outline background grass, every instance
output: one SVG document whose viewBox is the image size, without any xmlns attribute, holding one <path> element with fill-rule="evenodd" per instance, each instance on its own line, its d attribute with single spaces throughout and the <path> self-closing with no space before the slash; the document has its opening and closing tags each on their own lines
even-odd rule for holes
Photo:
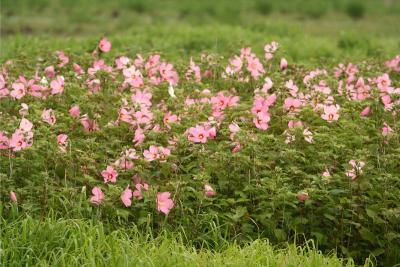
<svg viewBox="0 0 400 267">
<path fill-rule="evenodd" d="M 148 1 L 132 0 L 103 1 L 45 0 L 34 1 L 20 0 L 3 0 L 1 4 L 1 61 L 14 57 L 22 52 L 33 56 L 40 49 L 45 53 L 54 49 L 69 47 L 72 51 L 77 51 L 84 47 L 87 40 L 91 41 L 105 35 L 113 41 L 115 46 L 124 50 L 129 49 L 133 53 L 154 50 L 169 54 L 176 58 L 203 51 L 228 55 L 242 46 L 262 47 L 266 43 L 276 39 L 282 44 L 289 59 L 304 63 L 315 63 L 321 59 L 335 61 L 363 59 L 367 57 L 391 57 L 400 51 L 400 1 L 387 1 L 374 0 L 359 1 L 351 0 L 325 1 L 323 0 L 291 1 L 262 0 L 250 1 L 240 0 L 233 3 L 227 0 L 209 1 L 170 0 L 166 1 L 152 0 Z M 358 14 L 354 17 L 351 12 Z"/>
</svg>

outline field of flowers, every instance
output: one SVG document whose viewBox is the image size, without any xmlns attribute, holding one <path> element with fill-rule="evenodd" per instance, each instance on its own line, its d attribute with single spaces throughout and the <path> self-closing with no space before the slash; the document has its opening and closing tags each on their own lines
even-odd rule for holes
<svg viewBox="0 0 400 267">
<path fill-rule="evenodd" d="M 358 264 L 393 265 L 400 262 L 400 60 L 398 37 L 364 42 L 361 36 L 342 35 L 334 48 L 326 36 L 300 51 L 293 42 L 277 32 L 269 38 L 249 30 L 248 41 L 230 40 L 226 35 L 222 36 L 221 49 L 207 49 L 212 40 L 208 26 L 194 28 L 181 24 L 175 41 L 164 42 L 161 32 L 149 25 L 146 33 L 136 29 L 132 39 L 100 34 L 87 38 L 68 39 L 43 37 L 6 36 L 2 45 L 0 79 L 0 195 L 1 235 L 0 262 L 7 266 L 20 261 L 17 265 L 52 264 L 63 266 L 83 264 L 100 265 L 127 265 L 126 257 L 155 257 L 171 250 L 182 251 L 164 263 L 140 261 L 134 264 L 193 266 L 220 265 L 224 257 L 235 266 L 241 266 L 252 253 L 260 255 L 253 265 L 336 266 Z M 98 256 L 112 244 L 117 248 L 132 247 L 133 252 L 114 251 L 115 257 Z M 246 35 L 246 30 L 221 26 L 217 30 L 241 38 Z M 71 247 L 79 243 L 93 254 L 85 254 Z M 291 32 L 303 46 L 308 44 L 308 38 L 299 37 L 300 33 Z M 184 38 L 197 35 L 206 48 Z M 82 236 L 99 241 L 96 248 L 86 243 Z M 134 242 L 148 243 L 146 252 Z M 320 61 L 308 57 L 315 51 Z M 268 251 L 271 262 L 261 254 Z M 5 24 L 10 26 L 19 24 L 10 20 Z M 30 236 L 41 228 L 39 237 Z M 342 262 L 335 256 L 351 259 Z M 183 252 L 186 245 L 194 250 Z M 234 254 L 240 255 L 234 263 Z"/>
</svg>

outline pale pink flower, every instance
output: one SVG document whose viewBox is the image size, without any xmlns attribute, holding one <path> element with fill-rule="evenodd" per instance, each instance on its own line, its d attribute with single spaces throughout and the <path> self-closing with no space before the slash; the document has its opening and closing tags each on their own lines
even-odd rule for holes
<svg viewBox="0 0 400 267">
<path fill-rule="evenodd" d="M 29 106 L 25 103 L 21 103 L 21 109 L 19 110 L 19 114 L 22 116 L 27 116 L 29 113 Z"/>
<path fill-rule="evenodd" d="M 96 121 L 94 120 L 89 119 L 89 117 L 85 114 L 80 120 L 80 122 L 84 128 L 86 132 L 91 132 L 100 130 L 100 129 Z"/>
<path fill-rule="evenodd" d="M 266 77 L 264 81 L 263 87 L 262 87 L 261 91 L 265 93 L 267 93 L 269 89 L 271 89 L 273 85 L 273 84 L 272 80 L 268 77 Z"/>
<path fill-rule="evenodd" d="M 233 143 L 236 145 L 232 148 L 232 153 L 236 153 L 240 151 L 241 149 L 241 144 L 238 142 Z"/>
<path fill-rule="evenodd" d="M 100 187 L 95 187 L 92 190 L 92 194 L 94 195 L 90 198 L 90 202 L 94 204 L 99 205 L 104 199 L 104 194 L 101 189 Z"/>
<path fill-rule="evenodd" d="M 15 192 L 11 191 L 9 195 L 11 201 L 17 203 L 18 199 L 17 201 L 17 196 Z"/>
<path fill-rule="evenodd" d="M 149 107 L 153 104 L 151 103 L 152 95 L 152 94 L 148 92 L 139 90 L 136 90 L 134 94 L 131 97 L 131 99 L 133 103 L 138 105 L 141 107 Z"/>
<path fill-rule="evenodd" d="M 5 132 L 0 131 L 0 150 L 4 150 L 9 149 L 9 141 L 10 141 L 8 137 L 3 133 Z"/>
<path fill-rule="evenodd" d="M 9 143 L 9 147 L 13 149 L 13 151 L 19 151 L 26 148 L 30 146 L 29 140 L 31 136 L 28 136 L 28 138 L 26 138 L 24 132 L 21 130 L 17 129 L 12 135 L 10 140 Z M 29 132 L 29 133 L 33 134 L 30 132 Z"/>
<path fill-rule="evenodd" d="M 165 115 L 163 119 L 164 124 L 170 129 L 171 129 L 170 123 L 177 123 L 179 120 L 178 116 L 174 114 L 173 115 L 171 111 L 170 111 L 166 114 Z"/>
<path fill-rule="evenodd" d="M 32 130 L 33 126 L 33 124 L 28 120 L 24 118 L 23 118 L 20 123 L 19 129 L 23 131 L 24 132 L 30 132 Z"/>
<path fill-rule="evenodd" d="M 359 176 L 363 174 L 363 170 L 362 170 L 365 165 L 365 162 L 353 160 L 350 160 L 348 164 L 352 166 L 352 169 L 350 169 L 345 173 L 346 175 L 347 176 L 353 180 L 354 180 Z"/>
<path fill-rule="evenodd" d="M 385 122 L 383 125 L 382 130 L 382 136 L 386 137 L 387 136 L 391 135 L 393 133 L 393 129 Z"/>
<path fill-rule="evenodd" d="M 135 132 L 134 136 L 133 143 L 135 143 L 135 146 L 137 146 L 143 143 L 143 142 L 145 138 L 144 131 L 140 127 L 136 129 Z"/>
<path fill-rule="evenodd" d="M 303 125 L 304 124 L 300 121 L 296 121 L 290 120 L 288 123 L 288 128 L 302 127 Z"/>
<path fill-rule="evenodd" d="M 94 94 L 95 93 L 99 92 L 101 89 L 101 81 L 98 79 L 88 79 L 86 82 L 86 84 L 90 92 Z"/>
<path fill-rule="evenodd" d="M 151 145 L 148 150 L 144 150 L 143 155 L 146 161 L 152 161 L 158 159 L 160 156 L 158 147 Z"/>
<path fill-rule="evenodd" d="M 133 193 L 133 197 L 138 198 L 136 199 L 141 200 L 143 197 L 142 193 L 142 189 L 146 190 L 146 192 L 149 188 L 149 185 L 147 183 L 143 183 L 143 185 L 139 183 L 138 182 L 135 186 L 136 190 Z"/>
<path fill-rule="evenodd" d="M 287 69 L 288 65 L 288 63 L 286 59 L 285 58 L 281 58 L 280 65 L 280 70 L 283 71 Z"/>
<path fill-rule="evenodd" d="M 376 82 L 379 90 L 383 92 L 386 92 L 390 86 L 391 85 L 391 81 L 388 74 L 386 73 L 384 73 L 384 74 L 378 77 L 377 76 Z"/>
<path fill-rule="evenodd" d="M 129 58 L 125 56 L 122 56 L 116 59 L 115 60 L 116 68 L 121 70 L 127 68 L 125 67 L 129 64 L 130 60 Z"/>
<path fill-rule="evenodd" d="M 56 51 L 57 56 L 60 61 L 60 64 L 59 62 L 58 67 L 60 67 L 60 68 L 65 66 L 65 65 L 69 63 L 69 57 L 62 51 Z"/>
<path fill-rule="evenodd" d="M 57 137 L 57 143 L 61 151 L 65 152 L 66 150 L 67 145 L 68 135 L 64 134 L 59 134 Z"/>
<path fill-rule="evenodd" d="M 124 191 L 122 193 L 120 199 L 121 197 L 121 200 L 125 206 L 126 207 L 130 207 L 132 203 L 132 199 L 131 201 L 133 195 L 132 191 L 129 187 L 129 184 Z"/>
<path fill-rule="evenodd" d="M 54 66 L 50 66 L 46 67 L 44 71 L 46 76 L 50 78 L 54 78 L 56 74 L 55 75 L 55 71 Z"/>
<path fill-rule="evenodd" d="M 62 76 L 57 76 L 56 79 L 51 81 L 50 84 L 51 90 L 52 88 L 51 94 L 61 94 L 64 90 L 64 77 Z"/>
<path fill-rule="evenodd" d="M 20 82 L 16 82 L 12 84 L 12 89 L 14 89 L 10 92 L 10 96 L 16 99 L 21 99 L 26 93 L 26 89 L 24 84 Z"/>
<path fill-rule="evenodd" d="M 328 169 L 326 168 L 324 172 L 322 174 L 323 177 L 327 178 L 331 177 L 331 175 Z"/>
<path fill-rule="evenodd" d="M 171 152 L 169 148 L 163 147 L 159 146 L 161 147 L 158 147 L 159 155 L 160 162 L 166 162 L 166 159 L 169 155 L 170 157 Z"/>
<path fill-rule="evenodd" d="M 170 211 L 174 206 L 174 203 L 172 199 L 170 199 L 171 195 L 171 193 L 169 192 L 160 192 L 158 193 L 157 194 L 157 207 L 158 211 L 160 211 L 165 214 L 168 215 Z"/>
<path fill-rule="evenodd" d="M 82 67 L 79 65 L 75 63 L 73 63 L 73 69 L 74 71 L 77 75 L 81 75 L 85 73 Z"/>
<path fill-rule="evenodd" d="M 104 179 L 104 183 L 106 183 L 110 182 L 115 183 L 118 176 L 118 175 L 117 171 L 114 170 L 112 166 L 108 165 L 106 169 L 101 172 L 101 174 Z"/>
<path fill-rule="evenodd" d="M 207 141 L 208 134 L 204 126 L 197 125 L 197 126 L 189 128 L 187 132 L 188 132 L 188 140 L 193 142 L 196 143 L 206 143 Z"/>
<path fill-rule="evenodd" d="M 253 122 L 257 128 L 264 130 L 267 130 L 269 126 L 268 123 L 270 120 L 270 116 L 268 112 L 258 112 L 257 115 L 257 117 L 253 119 Z"/>
<path fill-rule="evenodd" d="M 303 192 L 299 192 L 297 195 L 297 199 L 301 202 L 303 202 L 308 199 L 309 199 L 309 194 L 307 192 L 301 191 Z"/>
<path fill-rule="evenodd" d="M 70 116 L 75 118 L 79 117 L 80 113 L 80 107 L 77 105 L 74 106 L 69 109 L 69 112 Z"/>
<path fill-rule="evenodd" d="M 313 137 L 313 135 L 311 131 L 307 128 L 306 127 L 303 131 L 303 135 L 306 142 L 307 141 L 308 143 L 312 143 L 314 142 Z"/>
<path fill-rule="evenodd" d="M 284 104 L 285 109 L 286 109 L 290 112 L 295 112 L 300 108 L 302 104 L 300 100 L 298 99 L 290 98 L 290 97 L 285 99 Z"/>
<path fill-rule="evenodd" d="M 51 125 L 54 125 L 56 122 L 56 118 L 54 114 L 54 111 L 51 109 L 47 109 L 43 110 L 43 111 L 41 116 L 43 121 Z"/>
<path fill-rule="evenodd" d="M 247 69 L 250 73 L 253 78 L 257 80 L 261 74 L 262 74 L 265 72 L 263 66 L 260 61 L 257 57 L 250 57 L 249 59 L 248 57 L 248 62 Z"/>
<path fill-rule="evenodd" d="M 324 108 L 324 112 L 321 116 L 321 118 L 325 120 L 330 123 L 334 121 L 337 121 L 339 117 L 338 110 L 339 112 L 339 106 L 337 105 L 325 105 Z"/>
<path fill-rule="evenodd" d="M 233 123 L 232 122 L 229 126 L 229 131 L 230 129 L 231 133 L 235 133 L 239 132 L 240 128 L 238 125 L 239 124 Z"/>
<path fill-rule="evenodd" d="M 99 45 L 98 45 L 100 50 L 104 53 L 106 53 L 110 51 L 112 44 L 111 46 L 111 42 L 109 42 L 107 38 L 102 38 L 99 43 Z"/>
</svg>

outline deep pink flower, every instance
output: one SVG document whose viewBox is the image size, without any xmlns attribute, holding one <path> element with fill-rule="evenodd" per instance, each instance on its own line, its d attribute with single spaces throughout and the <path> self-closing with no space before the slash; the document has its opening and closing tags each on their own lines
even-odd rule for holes
<svg viewBox="0 0 400 267">
<path fill-rule="evenodd" d="M 104 183 L 106 183 L 110 182 L 115 183 L 118 176 L 118 175 L 117 171 L 114 170 L 112 166 L 108 165 L 105 171 L 104 169 L 101 173 L 101 174 L 104 179 Z"/>
<path fill-rule="evenodd" d="M 215 190 L 209 185 L 207 184 L 204 185 L 204 190 L 205 196 L 210 197 L 215 196 L 216 194 Z"/>
<path fill-rule="evenodd" d="M 102 38 L 99 43 L 99 48 L 102 52 L 106 53 L 110 51 L 112 44 L 111 46 L 111 42 L 109 42 L 107 38 Z"/>
<path fill-rule="evenodd" d="M 362 110 L 360 114 L 361 117 L 365 117 L 369 115 L 371 110 L 370 106 L 368 106 Z"/>
<path fill-rule="evenodd" d="M 92 194 L 94 195 L 90 198 L 90 202 L 94 204 L 99 205 L 104 199 L 104 194 L 101 189 L 100 187 L 95 187 L 92 190 Z"/>
<path fill-rule="evenodd" d="M 168 215 L 170 211 L 174 206 L 174 203 L 172 199 L 170 199 L 171 195 L 171 193 L 169 192 L 160 192 L 158 193 L 157 194 L 157 207 L 158 211 L 160 211 L 165 214 Z"/>
</svg>

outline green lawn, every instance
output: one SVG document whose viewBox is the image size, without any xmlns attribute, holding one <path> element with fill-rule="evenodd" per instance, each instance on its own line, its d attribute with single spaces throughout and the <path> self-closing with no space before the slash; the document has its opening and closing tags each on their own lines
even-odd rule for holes
<svg viewBox="0 0 400 267">
<path fill-rule="evenodd" d="M 183 242 L 184 235 L 172 235 L 165 232 L 156 238 L 146 233 L 137 231 L 134 227 L 112 231 L 105 225 L 86 220 L 74 219 L 61 219 L 57 220 L 49 218 L 39 220 L 28 217 L 9 221 L 1 220 L 0 226 L 1 232 L 1 239 L 0 262 L 2 266 L 102 266 L 239 266 L 312 266 L 317 267 L 354 266 L 353 262 L 339 259 L 334 255 L 324 255 L 315 249 L 312 243 L 302 247 L 297 247 L 293 245 L 276 247 L 263 240 L 257 240 L 241 247 L 232 243 L 220 243 L 218 250 L 210 250 L 199 247 L 194 247 Z"/>
</svg>

